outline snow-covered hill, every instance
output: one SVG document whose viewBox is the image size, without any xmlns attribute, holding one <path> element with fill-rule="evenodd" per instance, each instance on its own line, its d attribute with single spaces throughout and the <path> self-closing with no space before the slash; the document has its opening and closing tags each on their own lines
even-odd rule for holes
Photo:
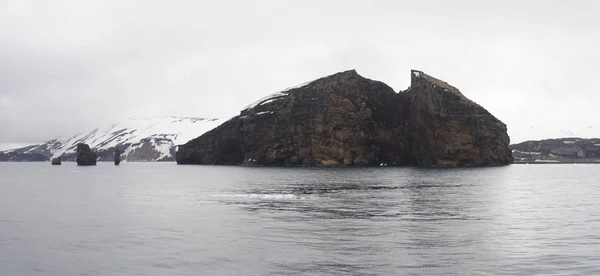
<svg viewBox="0 0 600 276">
<path fill-rule="evenodd" d="M 60 156 L 62 160 L 74 160 L 77 143 L 86 143 L 97 152 L 100 161 L 113 160 L 113 154 L 116 147 L 122 151 L 122 160 L 131 161 L 165 161 L 174 160 L 174 154 L 177 146 L 197 137 L 221 124 L 223 120 L 188 117 L 174 117 L 170 116 L 150 119 L 130 119 L 85 133 L 66 138 L 58 138 L 39 145 L 34 145 L 12 150 L 0 151 L 0 161 L 43 161 Z"/>
</svg>

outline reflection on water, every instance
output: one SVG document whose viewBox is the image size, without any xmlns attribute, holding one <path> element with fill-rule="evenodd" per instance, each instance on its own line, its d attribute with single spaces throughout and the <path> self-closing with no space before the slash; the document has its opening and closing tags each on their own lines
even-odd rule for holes
<svg viewBox="0 0 600 276">
<path fill-rule="evenodd" d="M 545 274 L 600 275 L 600 234 L 595 230 L 600 229 L 598 171 L 594 165 L 551 165 L 456 169 L 384 168 L 259 168 L 175 166 L 170 164 L 126 164 L 117 168 L 102 165 L 72 173 L 72 168 L 49 168 L 17 163 L 19 170 L 0 164 L 0 266 L 9 275 L 62 275 L 66 274 L 155 275 L 435 275 L 518 275 Z"/>
</svg>

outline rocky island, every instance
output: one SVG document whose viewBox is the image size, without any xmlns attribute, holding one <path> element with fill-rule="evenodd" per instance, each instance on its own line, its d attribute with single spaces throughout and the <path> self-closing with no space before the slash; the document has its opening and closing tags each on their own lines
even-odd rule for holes
<svg viewBox="0 0 600 276">
<path fill-rule="evenodd" d="M 472 166 L 505 165 L 513 162 L 506 125 L 496 118 L 485 109 L 467 98 L 457 88 L 415 69 L 411 73 L 411 86 L 405 91 L 396 92 L 385 83 L 364 78 L 355 71 L 350 70 L 322 78 L 303 85 L 273 94 L 248 106 L 239 114 L 212 130 L 178 147 L 176 158 L 177 164 L 260 165 L 297 165 L 320 166 L 347 165 L 413 165 L 436 166 Z"/>
</svg>

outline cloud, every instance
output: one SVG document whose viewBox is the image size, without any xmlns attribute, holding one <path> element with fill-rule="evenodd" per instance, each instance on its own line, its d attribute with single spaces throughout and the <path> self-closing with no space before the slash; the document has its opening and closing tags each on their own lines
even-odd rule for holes
<svg viewBox="0 0 600 276">
<path fill-rule="evenodd" d="M 597 27 L 600 20 L 595 14 L 600 4 L 596 1 L 578 1 L 572 4 L 561 1 L 321 1 L 90 1 L 0 1 L 0 130 L 0 143 L 38 142 L 60 136 L 67 136 L 125 118 L 170 115 L 209 117 L 227 117 L 236 114 L 243 106 L 267 94 L 313 79 L 340 71 L 355 68 L 364 76 L 386 82 L 399 91 L 409 86 L 409 69 L 419 69 L 451 83 L 506 123 L 513 141 L 563 136 L 565 128 L 580 136 L 600 136 L 600 120 L 594 104 L 598 100 L 593 81 L 599 70 L 600 55 L 596 50 L 600 45 Z"/>
</svg>

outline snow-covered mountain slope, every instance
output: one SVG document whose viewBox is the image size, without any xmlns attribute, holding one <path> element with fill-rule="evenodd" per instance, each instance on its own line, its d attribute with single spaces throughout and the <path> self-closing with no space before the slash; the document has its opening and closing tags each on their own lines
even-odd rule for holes
<svg viewBox="0 0 600 276">
<path fill-rule="evenodd" d="M 54 139 L 42 144 L 4 151 L 0 151 L 0 161 L 43 161 L 60 156 L 62 160 L 74 160 L 77 143 L 86 143 L 97 152 L 100 161 L 113 160 L 114 149 L 120 149 L 122 153 L 122 160 L 131 161 L 165 161 L 174 160 L 174 154 L 177 146 L 199 136 L 221 124 L 223 120 L 188 117 L 174 117 L 170 116 L 150 119 L 130 119 L 85 133 L 66 138 Z"/>
</svg>

